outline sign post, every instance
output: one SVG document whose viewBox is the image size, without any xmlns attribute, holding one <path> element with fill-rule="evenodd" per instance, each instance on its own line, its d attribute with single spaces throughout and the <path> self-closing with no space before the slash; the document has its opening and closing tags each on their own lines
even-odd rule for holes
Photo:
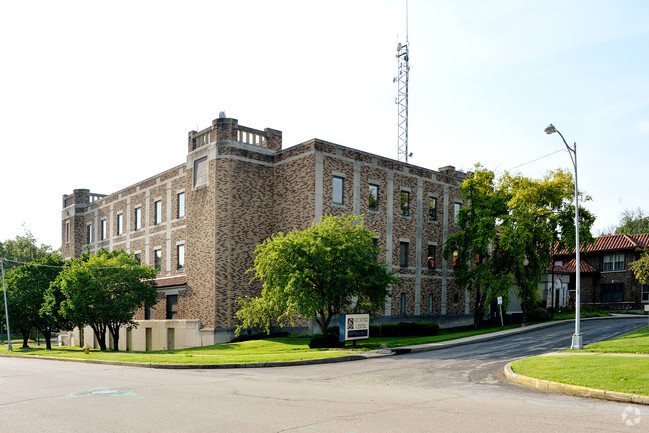
<svg viewBox="0 0 649 433">
<path fill-rule="evenodd" d="M 369 339 L 369 314 L 345 314 L 340 316 L 339 338 L 339 342 L 354 341 L 361 339 Z"/>
<path fill-rule="evenodd" d="M 498 296 L 497 298 L 497 302 L 499 306 L 501 323 L 501 326 L 504 330 L 504 323 L 502 311 L 502 307 L 503 301 L 502 296 Z"/>
</svg>

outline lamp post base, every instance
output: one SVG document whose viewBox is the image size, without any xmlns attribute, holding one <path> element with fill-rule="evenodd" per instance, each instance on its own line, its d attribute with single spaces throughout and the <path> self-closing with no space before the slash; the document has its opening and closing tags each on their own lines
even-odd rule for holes
<svg viewBox="0 0 649 433">
<path fill-rule="evenodd" d="M 580 334 L 573 334 L 572 339 L 571 350 L 582 350 L 583 348 L 582 335 Z"/>
</svg>

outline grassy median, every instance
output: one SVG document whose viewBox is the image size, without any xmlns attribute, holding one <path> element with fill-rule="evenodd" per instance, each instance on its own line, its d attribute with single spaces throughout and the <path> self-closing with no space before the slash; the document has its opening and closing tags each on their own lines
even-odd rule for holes
<svg viewBox="0 0 649 433">
<path fill-rule="evenodd" d="M 512 363 L 512 369 L 515 373 L 536 378 L 576 385 L 649 396 L 649 357 L 644 355 L 649 354 L 649 328 L 643 328 L 620 337 L 586 346 L 583 351 L 568 351 L 564 354 L 526 358 Z"/>
<path fill-rule="evenodd" d="M 293 336 L 246 341 L 171 351 L 129 352 L 102 351 L 92 348 L 87 355 L 79 347 L 63 347 L 53 346 L 52 350 L 46 350 L 43 345 L 39 346 L 33 345 L 28 349 L 23 349 L 19 346 L 23 343 L 14 342 L 12 354 L 19 355 L 129 362 L 159 364 L 218 364 L 296 361 L 336 357 L 379 349 L 383 343 L 390 347 L 397 347 L 440 342 L 498 331 L 503 329 L 501 327 L 479 329 L 443 330 L 437 335 L 417 337 L 379 337 L 358 341 L 355 348 L 348 342 L 346 347 L 333 349 L 309 349 L 310 336 Z M 0 353 L 7 353 L 7 345 L 0 345 Z M 509 325 L 506 329 L 516 328 L 521 325 Z"/>
</svg>

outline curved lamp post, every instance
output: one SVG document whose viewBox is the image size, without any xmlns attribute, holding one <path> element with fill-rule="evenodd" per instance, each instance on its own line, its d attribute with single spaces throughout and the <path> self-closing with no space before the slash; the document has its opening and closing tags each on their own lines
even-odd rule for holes
<svg viewBox="0 0 649 433">
<path fill-rule="evenodd" d="M 562 139 L 569 153 L 574 167 L 575 175 L 575 220 L 576 242 L 575 250 L 576 258 L 576 278 L 575 321 L 575 332 L 572 338 L 571 350 L 577 349 L 579 350 L 583 349 L 582 336 L 580 332 L 580 306 L 581 302 L 580 297 L 580 253 L 579 230 L 579 212 L 578 195 L 577 158 L 576 141 L 571 149 L 562 134 L 551 124 L 545 128 L 546 134 L 558 133 Z"/>
</svg>

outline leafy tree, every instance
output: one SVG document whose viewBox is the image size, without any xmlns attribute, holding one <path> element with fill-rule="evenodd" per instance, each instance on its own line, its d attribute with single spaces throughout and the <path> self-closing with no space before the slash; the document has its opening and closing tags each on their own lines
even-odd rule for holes
<svg viewBox="0 0 649 433">
<path fill-rule="evenodd" d="M 505 251 L 500 247 L 498 233 L 499 224 L 507 214 L 507 203 L 510 197 L 503 190 L 499 190 L 494 183 L 494 173 L 484 169 L 478 165 L 474 174 L 467 177 L 461 186 L 462 197 L 470 204 L 460 209 L 458 220 L 459 231 L 449 237 L 444 249 L 444 255 L 447 259 L 453 254 L 454 280 L 459 287 L 472 291 L 475 298 L 474 326 L 478 327 L 484 314 L 485 306 L 492 302 L 498 296 L 506 297 L 513 278 L 506 260 L 502 255 Z"/>
<path fill-rule="evenodd" d="M 118 351 L 119 329 L 123 326 L 133 327 L 137 326 L 133 319 L 135 311 L 145 305 L 155 305 L 157 291 L 155 283 L 156 270 L 146 265 L 141 265 L 123 250 L 107 251 L 102 249 L 95 255 L 86 252 L 78 259 L 70 261 L 53 284 L 58 287 L 48 292 L 47 304 L 56 304 L 56 290 L 60 290 L 65 299 L 60 304 L 60 315 L 79 328 L 89 325 L 93 330 L 101 350 L 106 350 L 106 330 L 113 336 L 114 349 Z"/>
<path fill-rule="evenodd" d="M 325 334 L 333 315 L 345 312 L 363 312 L 375 315 L 383 306 L 391 284 L 400 284 L 400 280 L 390 273 L 385 264 L 377 260 L 382 249 L 374 244 L 375 233 L 365 229 L 362 217 L 354 216 L 328 217 L 302 231 L 295 230 L 287 234 L 277 233 L 256 247 L 254 268 L 249 271 L 256 273 L 254 278 L 262 281 L 263 289 L 260 297 L 254 298 L 245 297 L 238 300 L 240 308 L 236 315 L 241 322 L 236 331 L 237 335 L 244 328 L 259 326 L 269 332 L 271 324 L 275 322 L 281 325 L 288 320 L 293 325 L 295 316 L 315 319 Z"/>
<path fill-rule="evenodd" d="M 570 173 L 562 170 L 552 171 L 545 175 L 543 179 L 531 179 L 506 173 L 496 182 L 493 173 L 478 164 L 474 175 L 467 178 L 461 186 L 461 193 L 467 204 L 460 211 L 458 218 L 459 231 L 448 238 L 444 251 L 445 258 L 457 252 L 455 263 L 455 279 L 459 286 L 475 293 L 475 312 L 474 325 L 478 326 L 484 314 L 484 307 L 498 296 L 506 296 L 508 287 L 514 278 L 521 283 L 525 279 L 528 287 L 536 287 L 550 264 L 553 244 L 562 249 L 575 244 L 574 207 L 571 203 L 574 196 L 574 184 Z M 587 242 L 593 241 L 589 230 L 594 221 L 593 214 L 580 207 L 580 240 Z M 533 302 L 538 292 L 534 290 L 528 290 L 527 297 Z M 525 257 L 529 262 L 526 274 L 523 264 Z"/>
<path fill-rule="evenodd" d="M 645 284 L 649 284 L 649 251 L 645 250 L 639 259 L 632 263 L 631 262 L 630 269 L 633 271 L 636 278 L 640 283 Z"/>
<path fill-rule="evenodd" d="M 56 279 L 62 268 L 64 263 L 59 254 L 51 253 L 44 257 L 37 259 L 32 263 L 24 264 L 10 271 L 7 282 L 9 315 L 13 327 L 20 329 L 23 337 L 23 348 L 27 348 L 29 335 L 32 328 L 37 328 L 45 338 L 47 349 L 51 349 L 51 339 L 52 331 L 58 326 L 48 316 L 42 315 L 40 311 L 45 301 L 45 295 L 51 283 Z"/>
<path fill-rule="evenodd" d="M 43 244 L 36 246 L 37 240 L 29 230 L 25 230 L 25 236 L 18 236 L 13 240 L 8 240 L 0 243 L 0 257 L 4 257 L 8 261 L 5 261 L 5 269 L 11 269 L 23 263 L 28 263 L 38 259 L 42 259 L 53 252 L 51 246 Z"/>
<path fill-rule="evenodd" d="M 620 226 L 615 230 L 615 234 L 636 234 L 649 233 L 649 217 L 640 207 L 635 210 L 626 209 L 622 214 L 620 221 Z"/>
</svg>

